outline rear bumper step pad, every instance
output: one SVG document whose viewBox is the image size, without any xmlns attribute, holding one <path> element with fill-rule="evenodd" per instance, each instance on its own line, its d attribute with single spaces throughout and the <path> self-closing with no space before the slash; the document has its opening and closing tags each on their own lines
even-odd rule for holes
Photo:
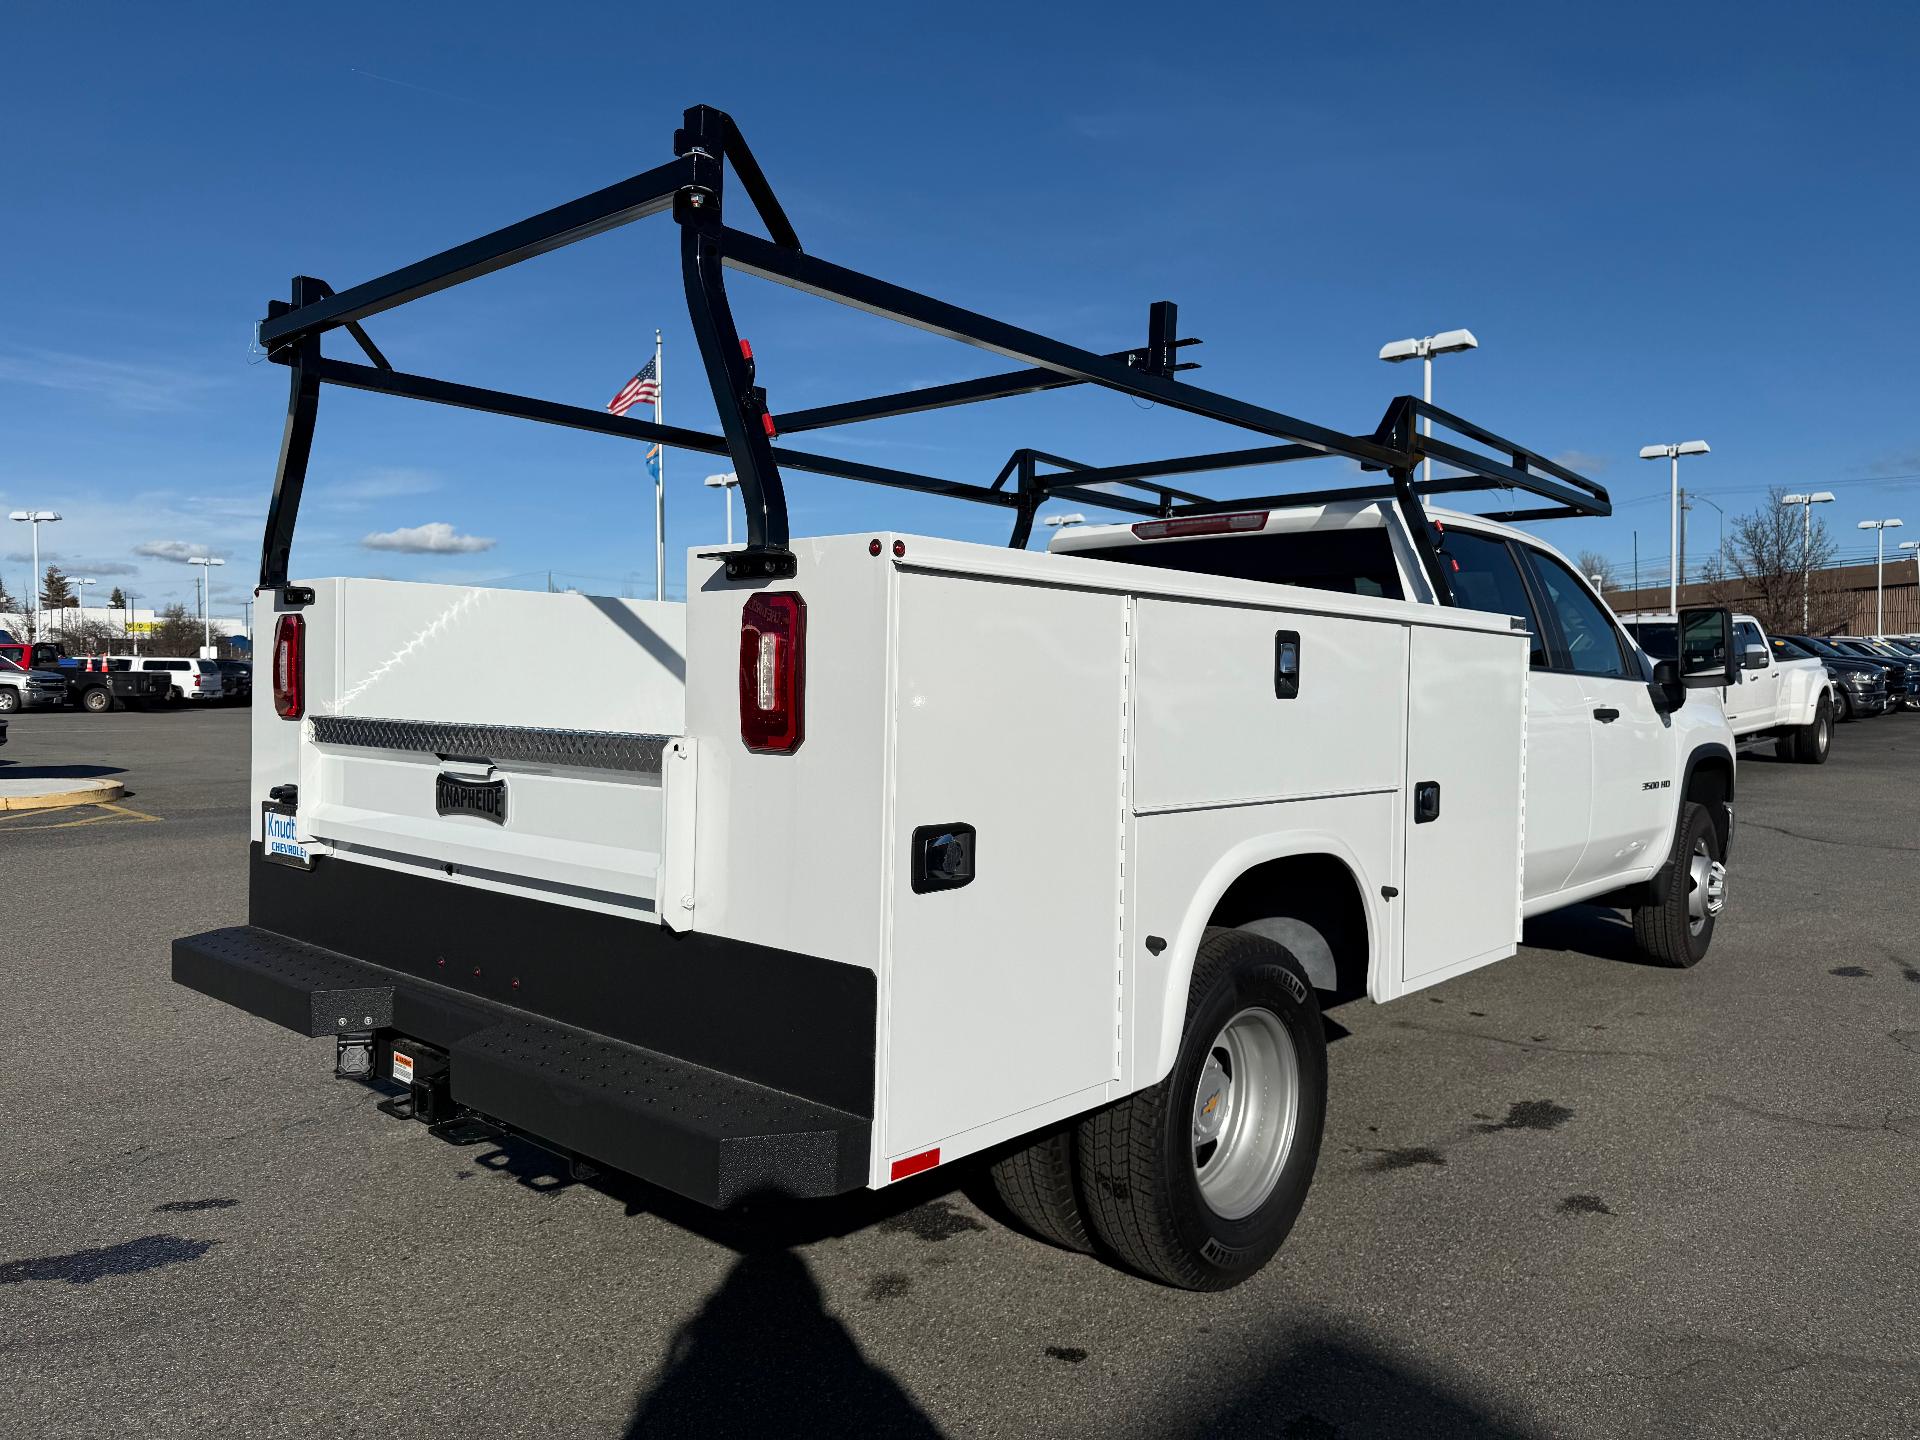
<svg viewBox="0 0 1920 1440">
<path fill-rule="evenodd" d="M 172 949 L 173 980 L 303 1035 L 316 1037 L 344 1030 L 390 1029 L 447 1050 L 452 1100 L 516 1129 L 711 1206 L 723 1207 L 753 1195 L 823 1196 L 860 1188 L 867 1182 L 870 1120 L 693 1063 L 449 991 L 368 963 L 249 925 L 176 939 Z"/>
</svg>

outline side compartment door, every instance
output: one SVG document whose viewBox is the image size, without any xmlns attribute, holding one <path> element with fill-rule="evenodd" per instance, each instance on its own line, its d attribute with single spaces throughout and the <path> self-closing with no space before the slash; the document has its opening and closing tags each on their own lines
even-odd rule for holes
<svg viewBox="0 0 1920 1440">
<path fill-rule="evenodd" d="M 1527 672 L 1521 636 L 1413 625 L 1409 653 L 1402 989 L 1415 989 L 1511 955 L 1518 944 L 1521 920 L 1521 820 L 1523 721 Z"/>
</svg>

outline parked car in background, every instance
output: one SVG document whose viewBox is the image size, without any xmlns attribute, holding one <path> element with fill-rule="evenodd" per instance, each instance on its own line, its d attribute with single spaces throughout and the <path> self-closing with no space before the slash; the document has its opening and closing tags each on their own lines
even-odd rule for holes
<svg viewBox="0 0 1920 1440">
<path fill-rule="evenodd" d="M 12 712 L 29 708 L 54 708 L 65 704 L 67 690 L 65 679 L 56 671 L 27 668 L 5 655 L 0 655 L 0 712 Z"/>
<path fill-rule="evenodd" d="M 1889 687 L 1891 696 L 1901 708 L 1920 708 L 1920 662 L 1891 647 L 1857 637 L 1832 635 L 1827 642 L 1843 655 L 1877 662 L 1889 666 Z"/>
<path fill-rule="evenodd" d="M 1910 670 L 1913 685 L 1920 686 L 1920 667 L 1910 667 L 1902 660 L 1869 652 L 1863 653 L 1841 647 L 1831 639 L 1806 635 L 1794 634 L 1786 637 L 1802 647 L 1810 650 L 1824 661 L 1835 659 L 1872 664 L 1880 668 L 1887 680 L 1890 709 L 1902 708 L 1909 700 Z"/>
<path fill-rule="evenodd" d="M 223 659 L 215 662 L 222 674 L 224 685 L 224 698 L 231 703 L 247 704 L 251 696 L 252 665 L 250 661 L 235 659 Z"/>
<path fill-rule="evenodd" d="M 1891 706 L 1885 667 L 1876 663 L 1837 656 L 1823 658 L 1799 642 L 1785 636 L 1769 636 L 1769 643 L 1776 656 L 1786 659 L 1813 659 L 1823 663 L 1830 681 L 1836 722 L 1884 714 Z"/>
<path fill-rule="evenodd" d="M 1739 741 L 1774 739 L 1779 757 L 1812 764 L 1824 763 L 1829 754 L 1835 709 L 1825 669 L 1817 659 L 1778 655 L 1755 617 L 1736 613 L 1733 618 L 1735 657 L 1739 669 L 1738 683 L 1720 689 L 1728 724 Z M 1642 612 L 1620 618 L 1647 654 L 1662 659 L 1676 659 L 1675 620 L 1671 614 Z"/>
<path fill-rule="evenodd" d="M 131 665 L 137 670 L 165 672 L 170 678 L 169 699 L 211 702 L 221 699 L 224 694 L 224 680 L 218 662 L 208 659 L 142 656 L 132 658 Z"/>
</svg>

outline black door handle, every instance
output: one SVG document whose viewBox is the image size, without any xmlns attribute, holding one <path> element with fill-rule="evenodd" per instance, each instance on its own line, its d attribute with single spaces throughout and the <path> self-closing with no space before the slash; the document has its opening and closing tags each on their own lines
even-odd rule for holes
<svg viewBox="0 0 1920 1440">
<path fill-rule="evenodd" d="M 1602 723 L 1610 723 L 1619 718 L 1619 709 L 1611 707 L 1598 707 L 1593 712 L 1594 718 Z"/>
</svg>

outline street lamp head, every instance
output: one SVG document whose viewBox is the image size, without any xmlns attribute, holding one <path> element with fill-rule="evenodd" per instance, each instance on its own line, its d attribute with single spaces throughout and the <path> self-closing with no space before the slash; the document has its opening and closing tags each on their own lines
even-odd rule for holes
<svg viewBox="0 0 1920 1440">
<path fill-rule="evenodd" d="M 1833 502 L 1836 497 L 1832 492 L 1820 491 L 1811 494 L 1808 498 L 1810 503 L 1826 503 Z"/>
<path fill-rule="evenodd" d="M 1085 523 L 1085 517 L 1081 513 L 1056 514 L 1045 517 L 1044 523 L 1050 527 L 1058 528 Z"/>
<path fill-rule="evenodd" d="M 1675 453 L 1673 447 L 1666 445 L 1650 445 L 1641 447 L 1638 458 L 1649 460 L 1663 458 L 1669 458 Z"/>
<path fill-rule="evenodd" d="M 737 475 L 733 471 L 722 474 L 708 475 L 703 482 L 707 487 L 718 488 L 730 488 L 738 485 Z"/>
<path fill-rule="evenodd" d="M 10 519 L 16 521 L 40 523 L 45 522 L 59 521 L 63 518 L 59 513 L 50 511 L 33 511 L 20 510 L 10 512 Z"/>
<path fill-rule="evenodd" d="M 1790 506 L 1808 503 L 1809 499 L 1807 495 L 1799 493 L 1791 493 L 1782 496 L 1779 503 L 1783 506 Z"/>
<path fill-rule="evenodd" d="M 1920 541 L 1907 541 L 1903 542 L 1898 542 L 1898 548 L 1905 550 L 1920 550 Z"/>
<path fill-rule="evenodd" d="M 1702 440 L 1691 440 L 1677 445 L 1676 450 L 1677 455 L 1711 454 L 1709 444 Z"/>
<path fill-rule="evenodd" d="M 1433 355 L 1458 352 L 1478 347 L 1477 339 L 1470 330 L 1456 329 L 1427 337 L 1402 339 L 1384 345 L 1379 352 L 1379 359 L 1391 363 L 1427 358 Z"/>
</svg>

